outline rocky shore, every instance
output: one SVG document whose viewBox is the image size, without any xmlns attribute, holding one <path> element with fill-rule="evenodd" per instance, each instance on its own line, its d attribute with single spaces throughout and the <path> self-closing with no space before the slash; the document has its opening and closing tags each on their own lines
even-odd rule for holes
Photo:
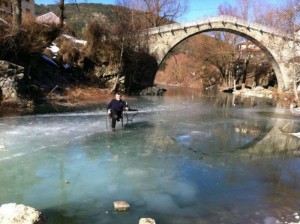
<svg viewBox="0 0 300 224">
<path fill-rule="evenodd" d="M 247 88 L 239 90 L 235 90 L 231 93 L 238 96 L 249 97 L 251 97 L 268 98 L 280 103 L 283 106 L 287 108 L 292 108 L 290 109 L 299 108 L 300 106 L 300 100 L 295 100 L 295 95 L 291 92 L 289 92 L 279 93 L 276 88 L 269 87 L 267 89 L 260 86 L 258 86 L 253 89 L 249 89 Z"/>
<path fill-rule="evenodd" d="M 32 207 L 21 204 L 10 203 L 8 204 L 4 204 L 0 206 L 0 223 L 3 224 L 49 224 L 47 220 L 47 216 L 41 212 Z M 280 218 L 272 217 L 267 217 L 264 219 L 264 223 L 268 223 L 270 224 L 275 223 L 284 224 L 282 223 L 289 224 L 300 224 L 300 217 L 298 211 L 288 216 L 290 218 L 284 217 L 278 217 Z M 115 214 L 127 212 L 129 211 L 130 205 L 125 201 L 114 201 L 113 204 L 113 208 L 116 213 Z M 148 217 L 140 218 L 138 224 L 155 224 L 157 221 L 152 218 Z M 291 222 L 289 221 L 283 221 L 287 219 L 292 220 L 296 220 Z M 105 212 L 108 213 L 108 211 Z"/>
<path fill-rule="evenodd" d="M 11 203 L 7 203 L 9 204 L 4 204 L 0 206 L 0 224 L 48 224 L 46 215 L 32 207 L 21 204 Z M 129 211 L 130 207 L 129 203 L 125 201 L 115 201 L 114 203 L 113 201 L 114 211 L 119 212 L 125 212 Z M 153 219 L 148 217 L 146 218 L 140 218 L 139 223 L 140 224 L 154 224 L 157 222 Z"/>
<path fill-rule="evenodd" d="M 10 204 L 4 204 L 0 206 L 0 223 L 3 224 L 47 224 L 46 217 L 44 214 L 34 208 L 20 204 L 12 203 L 8 203 Z"/>
</svg>

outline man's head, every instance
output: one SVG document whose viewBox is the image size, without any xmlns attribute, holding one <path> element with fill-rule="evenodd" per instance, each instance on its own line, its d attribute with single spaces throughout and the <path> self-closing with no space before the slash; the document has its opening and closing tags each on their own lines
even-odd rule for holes
<svg viewBox="0 0 300 224">
<path fill-rule="evenodd" d="M 122 99 L 121 98 L 121 94 L 120 93 L 116 93 L 115 95 L 115 99 L 118 100 Z"/>
</svg>

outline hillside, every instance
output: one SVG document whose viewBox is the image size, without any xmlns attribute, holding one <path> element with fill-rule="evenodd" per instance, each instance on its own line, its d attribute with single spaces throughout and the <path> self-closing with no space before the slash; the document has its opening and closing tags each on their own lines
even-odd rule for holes
<svg viewBox="0 0 300 224">
<path fill-rule="evenodd" d="M 97 18 L 103 20 L 108 24 L 112 25 L 116 22 L 117 15 L 120 11 L 120 8 L 113 5 L 110 5 L 98 3 L 81 3 L 77 4 L 65 4 L 65 13 L 66 21 L 68 25 L 71 29 L 75 31 L 76 35 L 82 37 L 84 32 L 83 29 L 86 25 L 89 20 L 93 18 Z M 41 15 L 51 11 L 58 16 L 60 15 L 60 11 L 58 5 L 53 4 L 51 5 L 45 5 L 35 5 L 36 16 Z M 127 15 L 131 12 L 126 8 L 121 8 L 122 13 Z"/>
</svg>

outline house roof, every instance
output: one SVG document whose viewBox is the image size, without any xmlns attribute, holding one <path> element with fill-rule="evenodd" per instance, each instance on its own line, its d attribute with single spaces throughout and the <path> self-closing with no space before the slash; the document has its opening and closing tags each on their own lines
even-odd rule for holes
<svg viewBox="0 0 300 224">
<path fill-rule="evenodd" d="M 36 17 L 36 21 L 39 23 L 48 24 L 53 24 L 58 25 L 60 22 L 60 20 L 58 16 L 56 16 L 53 12 L 49 12 L 40 16 Z"/>
<path fill-rule="evenodd" d="M 255 45 L 255 44 L 248 40 L 246 41 L 245 41 L 239 44 L 240 45 L 248 46 L 251 45 Z"/>
</svg>

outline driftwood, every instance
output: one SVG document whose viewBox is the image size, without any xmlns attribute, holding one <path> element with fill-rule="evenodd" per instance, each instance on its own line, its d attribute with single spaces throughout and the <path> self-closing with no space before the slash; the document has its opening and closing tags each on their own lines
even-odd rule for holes
<svg viewBox="0 0 300 224">
<path fill-rule="evenodd" d="M 285 127 L 286 129 L 290 124 L 291 123 L 287 123 L 284 127 L 280 128 L 279 128 L 282 133 L 288 135 L 292 135 L 298 138 L 300 138 L 300 132 L 289 132 L 285 131 Z"/>
<path fill-rule="evenodd" d="M 120 74 L 118 74 L 115 82 L 112 89 L 111 88 L 111 93 L 115 92 L 118 88 L 119 78 L 120 78 Z"/>
</svg>

